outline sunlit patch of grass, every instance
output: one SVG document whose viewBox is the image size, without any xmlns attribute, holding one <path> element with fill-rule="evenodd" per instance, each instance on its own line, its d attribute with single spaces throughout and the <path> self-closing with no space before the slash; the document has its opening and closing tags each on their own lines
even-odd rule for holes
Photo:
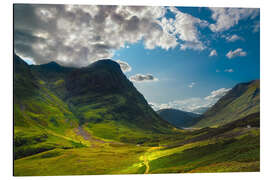
<svg viewBox="0 0 270 180">
<path fill-rule="evenodd" d="M 57 149 L 20 159 L 16 160 L 14 164 L 15 165 L 14 170 L 15 176 L 19 176 L 38 175 L 68 175 L 99 174 L 103 174 L 136 173 L 141 172 L 140 169 L 143 166 L 139 159 L 139 157 L 143 152 L 145 148 L 127 145 L 122 147 L 116 147 L 106 146 L 106 148 L 87 148 L 67 149 L 65 150 L 61 149 Z"/>
</svg>

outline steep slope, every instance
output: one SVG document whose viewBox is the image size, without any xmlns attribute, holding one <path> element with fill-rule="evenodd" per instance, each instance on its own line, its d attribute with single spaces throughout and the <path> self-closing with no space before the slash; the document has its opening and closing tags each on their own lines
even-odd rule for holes
<svg viewBox="0 0 270 180">
<path fill-rule="evenodd" d="M 196 117 L 200 116 L 199 115 L 194 113 L 188 112 L 183 111 L 175 109 L 160 109 L 162 110 L 158 110 L 157 112 L 162 118 L 175 126 L 179 128 L 188 127 L 189 127 L 196 123 Z"/>
<path fill-rule="evenodd" d="M 110 60 L 100 60 L 87 67 L 75 70 L 66 76 L 65 81 L 67 92 L 66 100 L 71 106 L 74 112 L 80 120 L 80 123 L 87 129 L 95 135 L 107 139 L 114 139 L 126 142 L 139 141 L 137 135 L 148 133 L 168 133 L 172 132 L 172 126 L 157 115 L 148 104 L 144 98 L 136 89 L 123 73 L 118 63 Z"/>
<path fill-rule="evenodd" d="M 63 67 L 53 62 L 41 65 L 33 65 L 29 66 L 21 60 L 20 62 L 25 65 L 25 68 L 32 78 L 27 78 L 26 82 L 30 82 L 36 86 L 36 94 L 30 92 L 32 99 L 26 99 L 23 95 L 22 102 L 16 101 L 15 106 L 22 107 L 21 109 L 14 107 L 19 114 L 32 112 L 32 109 L 28 108 L 27 103 L 33 105 L 36 126 L 43 128 L 52 130 L 54 132 L 62 128 L 61 135 L 73 139 L 76 132 L 85 139 L 89 139 L 90 135 L 94 137 L 132 143 L 142 143 L 147 141 L 150 136 L 161 133 L 173 133 L 174 127 L 159 117 L 150 107 L 144 98 L 122 72 L 118 63 L 110 60 L 101 60 L 96 62 L 85 68 L 75 68 Z M 20 85 L 16 83 L 15 88 L 15 92 L 19 92 Z M 15 123 L 20 122 L 22 118 L 16 117 Z M 33 91 L 35 88 L 28 88 L 27 91 Z M 24 126 L 28 121 L 20 123 Z M 69 125 L 72 118 L 72 125 Z M 19 81 L 21 85 L 24 81 Z M 32 119 L 28 118 L 30 123 Z M 55 111 L 54 114 L 51 110 Z"/>
<path fill-rule="evenodd" d="M 224 96 L 212 107 L 207 111 L 198 119 L 198 123 L 196 123 L 194 127 L 200 127 L 213 126 L 222 125 L 235 120 L 246 116 L 253 113 L 260 111 L 260 80 L 255 80 L 250 82 L 238 84 L 233 88 Z"/>
<path fill-rule="evenodd" d="M 78 140 L 72 140 L 65 135 L 74 133 L 72 129 L 78 126 L 78 120 L 69 109 L 67 105 L 51 91 L 47 87 L 45 82 L 35 77 L 29 67 L 21 58 L 14 54 L 14 153 L 15 159 L 56 148 L 70 148 L 82 145 Z"/>
</svg>

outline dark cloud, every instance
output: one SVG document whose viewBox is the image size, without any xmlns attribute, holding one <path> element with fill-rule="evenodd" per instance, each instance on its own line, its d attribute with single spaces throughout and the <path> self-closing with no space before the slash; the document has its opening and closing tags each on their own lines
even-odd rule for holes
<svg viewBox="0 0 270 180">
<path fill-rule="evenodd" d="M 115 50 L 126 47 L 126 44 L 131 44 L 142 40 L 143 44 L 146 49 L 152 49 L 159 47 L 166 50 L 179 46 L 181 50 L 189 49 L 198 50 L 203 50 L 207 48 L 207 43 L 201 39 L 199 28 L 209 27 L 209 23 L 205 21 L 182 12 L 175 8 L 171 7 L 121 6 L 105 6 L 83 5 L 54 5 L 22 4 L 16 4 L 14 7 L 14 42 L 15 52 L 23 58 L 30 58 L 37 64 L 43 64 L 51 61 L 55 61 L 62 65 L 73 66 L 86 66 L 96 60 L 113 57 Z M 231 14 L 240 14 L 243 18 L 254 14 L 252 9 L 248 10 L 237 9 L 225 11 Z M 223 10 L 213 10 L 213 19 L 217 20 L 217 24 L 214 28 L 219 28 L 219 20 L 214 18 L 220 14 L 225 16 Z M 176 17 L 168 19 L 165 15 L 170 10 Z"/>
<path fill-rule="evenodd" d="M 158 37 L 151 34 L 163 35 L 162 27 L 157 23 L 157 19 L 163 14 L 158 13 L 164 7 L 155 7 L 154 10 L 149 7 L 95 6 L 67 5 L 27 5 L 17 4 L 14 8 L 14 38 L 15 52 L 23 57 L 32 58 L 38 64 L 46 63 L 51 61 L 55 61 L 63 65 L 74 66 L 85 66 L 96 60 L 104 58 L 111 58 L 113 55 L 113 50 L 125 47 L 125 43 L 133 43 L 138 41 L 143 38 L 146 43 L 151 41 L 151 48 L 157 46 L 163 47 L 166 42 L 157 42 Z"/>
<path fill-rule="evenodd" d="M 180 31 L 179 21 L 166 21 L 165 14 L 168 8 L 164 7 L 126 6 L 105 6 L 83 5 L 54 5 L 16 4 L 14 7 L 14 38 L 15 52 L 24 58 L 31 58 L 36 64 L 40 64 L 55 61 L 63 65 L 74 66 L 85 66 L 94 61 L 105 58 L 110 58 L 114 55 L 114 51 L 122 47 L 129 43 L 135 43 L 142 39 L 146 49 L 152 49 L 156 47 L 160 47 L 164 49 L 175 48 L 178 44 L 177 37 L 181 37 L 184 42 L 185 39 L 193 40 L 197 49 L 202 49 L 201 42 L 197 41 L 197 37 L 195 28 L 193 24 L 185 26 L 184 30 Z M 187 22 L 192 19 L 194 23 L 200 23 L 200 20 L 186 15 L 175 9 L 174 13 L 189 17 L 183 20 Z M 177 31 L 173 32 L 169 30 L 166 26 L 173 26 Z M 192 48 L 193 44 L 183 45 L 182 49 L 188 48 Z M 162 19 L 164 20 L 168 24 L 161 23 Z M 190 28 L 194 29 L 191 32 Z"/>
</svg>

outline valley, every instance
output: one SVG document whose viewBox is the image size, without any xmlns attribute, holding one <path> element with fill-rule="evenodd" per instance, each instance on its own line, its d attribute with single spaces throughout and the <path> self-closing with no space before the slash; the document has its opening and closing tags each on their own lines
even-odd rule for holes
<svg viewBox="0 0 270 180">
<path fill-rule="evenodd" d="M 195 116 L 191 123 L 182 121 L 178 127 L 157 114 L 148 104 L 142 95 L 125 76 L 117 63 L 110 60 L 101 60 L 83 68 L 67 68 L 54 63 L 42 65 L 28 65 L 18 56 L 14 54 L 14 176 L 88 175 L 101 174 L 139 174 L 172 173 L 221 172 L 249 172 L 260 171 L 260 137 L 259 80 L 236 86 L 205 113 L 201 116 Z M 191 127 L 186 129 L 180 127 Z"/>
</svg>

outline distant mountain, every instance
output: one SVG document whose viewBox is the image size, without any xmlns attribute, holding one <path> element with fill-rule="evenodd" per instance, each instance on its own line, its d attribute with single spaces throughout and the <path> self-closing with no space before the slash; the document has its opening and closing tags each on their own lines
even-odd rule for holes
<svg viewBox="0 0 270 180">
<path fill-rule="evenodd" d="M 206 112 L 209 108 L 210 107 L 202 107 L 198 108 L 190 112 L 197 114 L 202 114 Z"/>
<path fill-rule="evenodd" d="M 250 82 L 238 84 L 233 88 L 214 105 L 201 116 L 198 119 L 198 121 L 195 125 L 195 127 L 200 127 L 213 126 L 222 125 L 227 123 L 244 117 L 250 114 L 255 113 L 260 111 L 260 80 L 255 80 Z"/>
<path fill-rule="evenodd" d="M 188 112 L 183 111 L 175 109 L 162 109 L 157 111 L 157 113 L 165 120 L 179 128 L 188 127 L 189 127 L 196 123 L 196 117 L 199 117 L 199 115 L 194 113 Z"/>
</svg>

